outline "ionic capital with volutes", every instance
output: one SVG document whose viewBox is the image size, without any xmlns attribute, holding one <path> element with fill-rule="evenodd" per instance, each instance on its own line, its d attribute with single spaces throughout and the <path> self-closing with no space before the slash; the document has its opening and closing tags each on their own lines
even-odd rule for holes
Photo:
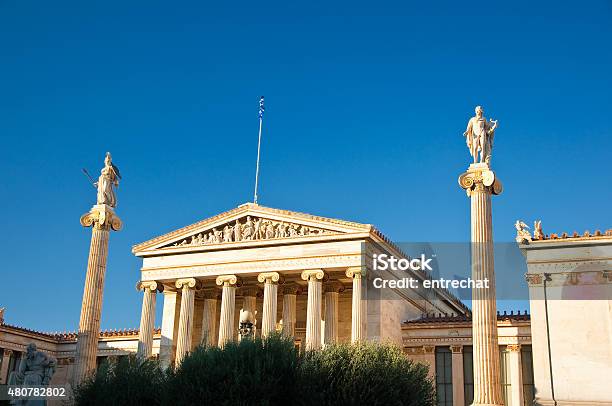
<svg viewBox="0 0 612 406">
<path fill-rule="evenodd" d="M 366 273 L 365 268 L 361 267 L 350 267 L 345 271 L 346 276 L 352 279 L 356 277 L 361 277 L 365 276 Z"/>
<path fill-rule="evenodd" d="M 94 205 L 91 210 L 80 218 L 81 225 L 85 227 L 90 227 L 92 226 L 97 229 L 107 230 L 111 229 L 115 231 L 121 230 L 122 226 L 122 220 L 116 215 L 111 207 L 105 204 Z"/>
<path fill-rule="evenodd" d="M 476 164 L 472 164 L 466 172 L 460 175 L 458 181 L 460 185 L 466 192 L 470 196 L 477 191 L 490 193 L 494 195 L 498 195 L 502 193 L 503 187 L 501 181 L 496 176 L 486 163 L 478 163 Z"/>
<path fill-rule="evenodd" d="M 306 281 L 317 280 L 323 280 L 325 276 L 325 272 L 321 269 L 316 269 L 314 270 L 304 270 L 301 274 L 301 276 L 302 280 Z"/>
<path fill-rule="evenodd" d="M 235 275 L 221 275 L 216 278 L 216 284 L 219 286 L 233 286 L 235 287 L 241 284 L 239 282 L 239 278 Z"/>
<path fill-rule="evenodd" d="M 149 290 L 153 292 L 157 291 L 159 292 L 163 292 L 164 288 L 165 287 L 161 284 L 154 281 L 138 281 L 136 285 L 136 290 L 138 291 Z"/>
<path fill-rule="evenodd" d="M 187 288 L 198 289 L 201 285 L 201 284 L 197 279 L 193 278 L 182 278 L 175 281 L 175 285 L 177 289 L 181 289 L 187 287 Z"/>
<path fill-rule="evenodd" d="M 281 279 L 281 275 L 277 272 L 263 272 L 265 273 L 260 273 L 257 278 L 260 283 L 278 283 Z"/>
</svg>

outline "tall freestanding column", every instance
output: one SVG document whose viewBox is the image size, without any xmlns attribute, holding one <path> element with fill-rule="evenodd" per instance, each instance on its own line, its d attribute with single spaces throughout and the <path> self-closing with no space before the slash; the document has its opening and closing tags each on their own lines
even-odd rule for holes
<svg viewBox="0 0 612 406">
<path fill-rule="evenodd" d="M 181 289 L 181 303 L 177 339 L 176 355 L 175 360 L 176 365 L 180 364 L 185 356 L 191 351 L 191 348 L 194 320 L 195 289 L 199 282 L 194 278 L 183 278 L 176 280 L 175 285 L 177 289 Z"/>
<path fill-rule="evenodd" d="M 262 327 L 262 337 L 266 337 L 276 331 L 277 309 L 277 299 L 278 283 L 280 279 L 279 273 L 275 272 L 266 272 L 258 275 L 258 281 L 264 284 L 263 312 Z"/>
<path fill-rule="evenodd" d="M 235 292 L 238 279 L 235 275 L 222 275 L 217 277 L 216 282 L 217 286 L 222 286 L 222 296 L 220 322 L 219 331 L 218 346 L 222 347 L 229 341 L 233 340 L 234 334 L 235 297 Z"/>
<path fill-rule="evenodd" d="M 113 210 L 117 202 L 114 188 L 118 186 L 120 177 L 118 168 L 112 163 L 111 154 L 107 152 L 103 167 L 97 182 L 93 184 L 97 189 L 97 204 L 87 213 L 81 216 L 80 223 L 85 227 L 92 227 L 92 234 L 84 290 L 77 341 L 75 367 L 73 374 L 73 383 L 78 384 L 88 375 L 95 371 L 98 341 L 100 330 L 100 323 L 102 302 L 108 252 L 108 246 L 110 230 L 119 231 L 123 224 Z"/>
<path fill-rule="evenodd" d="M 315 350 L 321 348 L 322 294 L 322 280 L 325 275 L 324 271 L 319 269 L 320 270 L 306 270 L 301 273 L 301 278 L 308 282 L 307 320 L 306 327 L 306 342 L 305 346 L 307 350 Z"/>
<path fill-rule="evenodd" d="M 283 286 L 283 300 L 282 331 L 284 336 L 294 338 L 295 336 L 296 308 L 296 297 L 300 289 L 297 285 L 292 284 Z"/>
<path fill-rule="evenodd" d="M 365 302 L 362 297 L 362 280 L 363 268 L 359 267 L 352 267 L 347 269 L 346 274 L 347 277 L 352 278 L 352 296 L 351 341 L 356 342 L 361 341 L 364 337 L 365 307 Z"/>
<path fill-rule="evenodd" d="M 325 307 L 324 340 L 325 345 L 333 344 L 337 343 L 338 337 L 338 301 L 340 292 L 344 291 L 343 285 L 337 281 L 332 281 L 324 284 L 325 296 Z"/>
<path fill-rule="evenodd" d="M 95 371 L 98 341 L 100 330 L 100 323 L 108 250 L 110 230 L 120 231 L 122 225 L 121 220 L 115 214 L 112 208 L 105 204 L 98 204 L 93 207 L 90 212 L 81 217 L 81 224 L 85 227 L 92 227 L 92 234 L 83 297 L 77 342 L 75 365 L 73 379 L 75 383 L 79 383 L 84 378 Z"/>
<path fill-rule="evenodd" d="M 137 356 L 145 359 L 151 357 L 152 353 L 153 338 L 155 318 L 156 294 L 158 290 L 163 292 L 163 285 L 159 285 L 154 281 L 142 281 L 137 283 L 136 287 L 138 291 L 143 291 L 143 300 L 139 333 L 139 339 L 138 343 Z"/>
<path fill-rule="evenodd" d="M 501 194 L 502 186 L 486 163 L 477 163 L 471 165 L 466 173 L 462 174 L 459 179 L 460 186 L 465 189 L 471 200 L 471 231 L 472 279 L 484 281 L 488 280 L 488 288 L 472 289 L 472 309 L 474 388 L 474 405 L 503 405 L 500 380 L 500 365 L 497 327 L 495 283 L 493 249 L 491 203 L 491 194 Z"/>
</svg>

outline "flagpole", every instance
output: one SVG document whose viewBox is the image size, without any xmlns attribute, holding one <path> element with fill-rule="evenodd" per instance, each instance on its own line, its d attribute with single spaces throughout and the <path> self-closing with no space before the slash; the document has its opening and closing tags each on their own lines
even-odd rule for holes
<svg viewBox="0 0 612 406">
<path fill-rule="evenodd" d="M 263 95 L 260 99 L 259 118 L 259 128 L 258 143 L 257 154 L 256 173 L 255 177 L 254 198 L 254 204 L 257 204 L 258 198 L 258 181 L 260 161 L 260 149 L 261 143 L 262 127 L 264 108 L 264 98 Z"/>
</svg>

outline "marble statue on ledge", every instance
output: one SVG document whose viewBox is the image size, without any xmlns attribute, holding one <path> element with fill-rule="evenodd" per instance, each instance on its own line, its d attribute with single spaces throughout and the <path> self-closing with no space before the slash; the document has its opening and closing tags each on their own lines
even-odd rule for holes
<svg viewBox="0 0 612 406">
<path fill-rule="evenodd" d="M 257 321 L 255 317 L 256 317 L 257 311 L 255 311 L 255 314 L 248 310 L 240 309 L 239 328 L 239 336 L 240 340 L 245 339 L 251 339 L 255 337 L 256 329 L 256 325 Z"/>
<path fill-rule="evenodd" d="M 466 137 L 466 142 L 474 164 L 480 163 L 489 166 L 491 160 L 494 136 L 495 131 L 498 125 L 497 120 L 490 119 L 488 122 L 484 115 L 484 109 L 480 106 L 475 107 L 475 116 L 471 118 L 468 123 L 467 128 L 463 135 Z"/>
<path fill-rule="evenodd" d="M 534 221 L 534 232 L 533 239 L 536 240 L 541 240 L 545 239 L 545 235 L 542 229 L 541 222 L 541 220 L 536 220 L 538 221 Z"/>
<path fill-rule="evenodd" d="M 521 243 L 528 243 L 532 241 L 532 237 L 529 231 L 528 232 L 529 226 L 522 221 L 521 220 L 517 220 L 515 224 L 515 228 L 517 232 L 516 238 L 516 242 Z"/>
<path fill-rule="evenodd" d="M 36 344 L 32 343 L 27 346 L 26 355 L 21 361 L 17 372 L 11 376 L 9 384 L 20 386 L 48 386 L 55 371 L 56 365 L 56 360 L 44 353 L 37 350 Z M 43 400 L 18 400 L 12 403 L 18 405 L 43 405 L 47 402 Z"/>
<path fill-rule="evenodd" d="M 106 152 L 105 163 L 97 182 L 93 183 L 97 188 L 97 204 L 100 205 L 104 204 L 114 208 L 118 205 L 114 188 L 118 187 L 121 176 L 119 170 L 112 162 L 112 158 L 110 152 Z"/>
</svg>

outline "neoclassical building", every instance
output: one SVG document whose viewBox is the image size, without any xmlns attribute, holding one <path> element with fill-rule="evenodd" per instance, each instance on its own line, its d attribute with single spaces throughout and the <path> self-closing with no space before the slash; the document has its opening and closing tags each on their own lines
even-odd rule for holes
<svg viewBox="0 0 612 406">
<path fill-rule="evenodd" d="M 261 206 L 248 203 L 226 212 L 134 246 L 132 252 L 143 260 L 139 287 L 143 292 L 143 301 L 139 348 L 143 355 L 151 355 L 151 342 L 157 296 L 163 295 L 163 316 L 161 322 L 160 360 L 166 364 L 177 362 L 202 341 L 221 346 L 228 341 L 238 339 L 239 312 L 256 315 L 256 329 L 263 336 L 277 330 L 295 338 L 296 345 L 315 350 L 325 344 L 344 341 L 381 340 L 402 344 L 402 321 L 417 318 L 426 311 L 464 315 L 470 312 L 455 296 L 439 288 L 427 297 L 419 296 L 421 292 L 401 290 L 386 294 L 384 299 L 365 280 L 377 274 L 366 259 L 377 253 L 404 257 L 403 253 L 373 226 Z M 427 274 L 422 271 L 410 271 L 413 278 L 427 279 Z M 400 276 L 388 274 L 388 278 Z"/>
</svg>

